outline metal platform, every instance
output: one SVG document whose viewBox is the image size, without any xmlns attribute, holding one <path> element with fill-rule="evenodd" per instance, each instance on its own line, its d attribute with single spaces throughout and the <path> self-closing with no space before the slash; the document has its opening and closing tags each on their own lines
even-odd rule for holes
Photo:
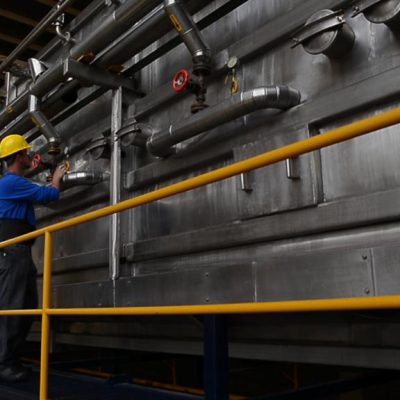
<svg viewBox="0 0 400 400">
<path fill-rule="evenodd" d="M 136 385 L 124 383 L 112 383 L 108 380 L 97 378 L 62 372 L 57 372 L 51 371 L 49 377 L 49 399 L 54 400 L 128 400 L 194 400 L 202 398 L 197 396 L 172 392 Z M 37 400 L 39 397 L 39 371 L 35 370 L 29 381 L 21 383 L 13 384 L 0 383 L 0 400 Z"/>
</svg>

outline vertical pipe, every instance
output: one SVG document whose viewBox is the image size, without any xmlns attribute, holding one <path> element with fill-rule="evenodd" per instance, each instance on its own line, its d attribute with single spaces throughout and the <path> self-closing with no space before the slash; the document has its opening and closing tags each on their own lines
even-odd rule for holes
<svg viewBox="0 0 400 400">
<path fill-rule="evenodd" d="M 121 128 L 122 110 L 122 89 L 121 87 L 113 91 L 112 102 L 111 131 L 111 143 L 112 149 L 111 160 L 110 193 L 110 204 L 113 205 L 117 204 L 120 200 L 121 174 L 121 152 L 120 143 L 117 136 L 117 132 Z M 111 215 L 110 224 L 110 277 L 113 281 L 119 278 L 120 241 L 120 231 L 119 227 L 120 223 L 120 216 L 117 212 Z"/>
<path fill-rule="evenodd" d="M 11 83 L 11 74 L 10 72 L 6 72 L 5 75 L 5 81 L 6 93 L 5 106 L 9 106 L 8 105 L 10 101 L 10 97 Z"/>
<path fill-rule="evenodd" d="M 50 320 L 47 310 L 50 308 L 51 302 L 51 286 L 52 252 L 52 234 L 48 231 L 45 232 L 44 255 L 43 278 L 42 322 L 41 327 L 41 352 L 40 375 L 40 400 L 48 400 L 48 375 L 49 353 Z"/>
<path fill-rule="evenodd" d="M 228 346 L 227 323 L 225 315 L 204 315 L 204 388 L 206 400 L 229 400 L 228 377 Z"/>
</svg>

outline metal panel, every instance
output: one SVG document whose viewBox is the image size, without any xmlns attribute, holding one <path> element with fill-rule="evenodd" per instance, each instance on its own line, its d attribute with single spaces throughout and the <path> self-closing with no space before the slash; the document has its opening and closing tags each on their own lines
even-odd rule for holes
<svg viewBox="0 0 400 400">
<path fill-rule="evenodd" d="M 378 247 L 372 249 L 374 272 L 376 283 L 376 293 L 379 295 L 390 295 L 399 294 L 400 290 L 399 281 L 400 283 L 400 246 L 388 246 L 386 247 Z"/>
<path fill-rule="evenodd" d="M 329 201 L 338 198 L 352 196 L 393 189 L 399 187 L 400 181 L 400 160 L 398 156 L 400 149 L 400 139 L 398 133 L 400 124 L 386 129 L 381 133 L 375 133 L 321 150 L 321 160 L 325 201 Z M 335 126 L 324 126 L 324 130 L 328 130 Z M 365 115 L 358 114 L 358 119 L 362 119 Z M 336 125 L 343 125 L 341 121 Z"/>
<path fill-rule="evenodd" d="M 113 298 L 112 281 L 102 281 L 100 282 L 92 282 L 89 284 L 78 284 L 54 286 L 52 293 L 53 302 L 52 306 L 61 308 L 66 307 L 113 307 Z"/>
<path fill-rule="evenodd" d="M 180 270 L 176 272 L 167 272 L 150 275 L 137 276 L 129 279 L 122 279 L 116 282 L 116 306 L 140 306 L 163 305 L 175 305 L 213 303 L 249 302 L 254 301 L 254 267 L 251 263 L 244 265 L 231 265 L 227 266 Z"/>
<path fill-rule="evenodd" d="M 279 163 L 268 167 L 259 169 L 237 177 L 238 194 L 240 211 L 239 212 L 240 218 L 247 218 L 265 214 L 269 214 L 281 211 L 300 208 L 317 204 L 318 197 L 317 192 L 318 190 L 313 156 L 312 154 L 299 158 L 296 162 L 298 165 L 299 179 L 289 179 L 287 175 L 286 166 L 284 162 Z M 268 149 L 278 148 L 287 144 L 288 139 L 277 136 L 245 145 L 242 147 L 234 149 L 235 162 L 260 154 Z M 296 140 L 304 139 L 304 134 L 299 133 Z M 246 183 L 247 187 L 243 187 L 243 178 L 246 179 Z"/>
<path fill-rule="evenodd" d="M 371 265 L 364 251 L 358 250 L 344 250 L 334 252 L 288 255 L 270 259 L 263 265 L 259 264 L 256 269 L 257 289 L 257 301 L 330 298 L 349 297 L 360 297 L 373 295 L 373 289 Z"/>
</svg>

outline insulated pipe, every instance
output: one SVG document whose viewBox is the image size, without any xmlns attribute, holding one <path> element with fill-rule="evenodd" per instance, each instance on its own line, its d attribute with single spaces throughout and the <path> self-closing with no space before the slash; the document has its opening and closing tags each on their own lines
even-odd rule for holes
<svg viewBox="0 0 400 400">
<path fill-rule="evenodd" d="M 133 55 L 146 47 L 170 31 L 170 25 L 165 17 L 164 6 L 160 5 L 139 22 L 136 24 L 120 38 L 102 53 L 94 62 L 95 66 L 106 67 L 112 65 L 117 65 L 123 63 L 127 58 L 127 54 Z"/>
<path fill-rule="evenodd" d="M 38 98 L 34 95 L 30 95 L 29 98 L 29 108 L 28 108 L 31 119 L 36 126 L 46 138 L 48 142 L 48 154 L 58 154 L 60 151 L 60 138 L 58 134 L 55 129 L 42 112 L 40 111 Z"/>
<path fill-rule="evenodd" d="M 65 175 L 62 179 L 62 184 L 64 188 L 68 188 L 83 185 L 94 185 L 102 182 L 108 179 L 107 175 L 101 172 L 86 172 L 80 171 L 82 172 L 72 172 Z"/>
<path fill-rule="evenodd" d="M 209 47 L 205 42 L 200 32 L 189 13 L 188 13 L 180 0 L 164 0 L 165 12 L 166 12 L 175 29 L 182 39 L 192 56 L 194 67 L 194 73 L 199 72 L 199 70 L 204 70 L 208 71 L 210 67 L 211 57 L 211 52 Z"/>
<path fill-rule="evenodd" d="M 133 56 L 145 48 L 152 43 L 161 38 L 171 30 L 171 25 L 165 17 L 165 5 L 161 4 L 139 22 L 136 24 L 120 38 L 108 48 L 106 48 L 104 54 L 99 55 L 99 58 L 94 61 L 95 65 L 102 67 L 121 64 L 127 60 L 127 54 Z M 194 13 L 200 10 L 208 2 L 196 0 L 196 1 L 188 4 L 187 6 L 190 12 Z"/>
<path fill-rule="evenodd" d="M 213 107 L 208 108 L 188 119 L 173 125 L 163 131 L 153 134 L 147 142 L 147 147 L 150 153 L 154 155 L 163 157 L 173 152 L 172 146 L 185 140 L 230 121 L 257 110 L 268 108 L 275 108 L 284 110 L 299 104 L 300 100 L 300 93 L 296 90 L 286 86 L 267 86 L 239 93 L 225 101 Z"/>
<path fill-rule="evenodd" d="M 87 39 L 73 47 L 70 52 L 72 58 L 78 60 L 87 59 L 87 61 L 92 61 L 98 51 L 102 50 L 110 41 L 114 39 L 124 32 L 130 26 L 137 22 L 159 4 L 160 4 L 162 0 L 129 0 L 119 7 L 110 15 L 91 33 Z"/>
</svg>

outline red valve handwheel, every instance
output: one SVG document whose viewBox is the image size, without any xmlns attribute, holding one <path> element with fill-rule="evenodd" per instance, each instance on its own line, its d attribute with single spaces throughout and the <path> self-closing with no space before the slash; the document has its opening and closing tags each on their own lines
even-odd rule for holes
<svg viewBox="0 0 400 400">
<path fill-rule="evenodd" d="M 36 154 L 32 157 L 31 164 L 32 169 L 37 169 L 41 165 L 42 161 L 40 154 Z"/>
<path fill-rule="evenodd" d="M 176 93 L 180 93 L 187 87 L 189 83 L 189 79 L 190 75 L 188 70 L 184 69 L 180 69 L 175 75 L 173 79 L 172 85 L 173 89 Z"/>
</svg>

